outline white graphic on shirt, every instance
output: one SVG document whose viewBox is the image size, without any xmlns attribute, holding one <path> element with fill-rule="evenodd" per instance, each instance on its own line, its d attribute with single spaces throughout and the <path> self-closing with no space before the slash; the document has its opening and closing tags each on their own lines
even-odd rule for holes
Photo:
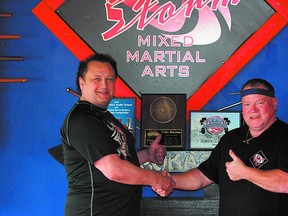
<svg viewBox="0 0 288 216">
<path fill-rule="evenodd" d="M 112 132 L 111 139 L 112 137 L 115 141 L 119 143 L 119 148 L 117 149 L 118 155 L 119 157 L 121 154 L 126 158 L 129 154 L 129 150 L 128 148 L 126 134 L 124 133 L 123 132 L 120 127 L 116 125 L 111 122 L 109 122 L 108 121 L 107 126 Z"/>
<path fill-rule="evenodd" d="M 258 169 L 268 162 L 268 160 L 264 153 L 260 150 L 249 159 L 254 168 L 258 168 Z"/>
</svg>

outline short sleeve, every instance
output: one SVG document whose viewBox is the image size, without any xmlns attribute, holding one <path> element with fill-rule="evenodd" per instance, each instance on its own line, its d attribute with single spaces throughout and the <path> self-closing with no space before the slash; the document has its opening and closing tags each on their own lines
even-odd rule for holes
<svg viewBox="0 0 288 216">
<path fill-rule="evenodd" d="M 94 111 L 86 110 L 85 111 L 72 113 L 67 123 L 68 126 L 67 129 L 69 140 L 70 145 L 78 151 L 81 155 L 83 157 L 91 163 L 93 163 L 102 157 L 111 154 L 117 154 L 117 144 L 113 140 L 102 119 L 93 112 Z"/>
</svg>

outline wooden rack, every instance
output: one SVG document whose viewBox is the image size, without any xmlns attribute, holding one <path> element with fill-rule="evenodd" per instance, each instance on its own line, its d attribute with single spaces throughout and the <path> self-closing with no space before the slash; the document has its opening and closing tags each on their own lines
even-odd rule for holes
<svg viewBox="0 0 288 216">
<path fill-rule="evenodd" d="M 0 18 L 9 18 L 13 16 L 13 14 L 11 13 L 0 13 Z"/>
<path fill-rule="evenodd" d="M 25 78 L 7 78 L 1 79 L 0 77 L 0 83 L 5 83 L 20 82 L 27 82 L 27 79 Z"/>
<path fill-rule="evenodd" d="M 0 35 L 0 39 L 2 40 L 7 39 L 20 39 L 20 35 Z"/>
<path fill-rule="evenodd" d="M 24 57 L 16 56 L 0 56 L 0 61 L 24 61 Z"/>
<path fill-rule="evenodd" d="M 21 82 L 25 82 L 29 81 L 25 78 L 0 78 L 0 83 L 6 83 Z M 0 56 L 0 61 L 24 61 L 24 57 L 20 56 Z M 20 39 L 20 35 L 16 34 L 0 34 L 0 40 L 7 40 L 16 39 Z M 13 17 L 13 14 L 11 13 L 0 13 L 0 18 L 9 18 Z"/>
</svg>

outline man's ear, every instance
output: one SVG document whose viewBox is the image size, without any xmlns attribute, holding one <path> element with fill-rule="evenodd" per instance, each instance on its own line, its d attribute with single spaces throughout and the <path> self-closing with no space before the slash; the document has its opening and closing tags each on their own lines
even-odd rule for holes
<svg viewBox="0 0 288 216">
<path fill-rule="evenodd" d="M 81 91 L 85 80 L 81 77 L 79 77 L 78 80 Z"/>
<path fill-rule="evenodd" d="M 275 98 L 273 99 L 273 103 L 275 111 L 277 111 L 278 105 L 278 100 L 279 99 Z"/>
</svg>

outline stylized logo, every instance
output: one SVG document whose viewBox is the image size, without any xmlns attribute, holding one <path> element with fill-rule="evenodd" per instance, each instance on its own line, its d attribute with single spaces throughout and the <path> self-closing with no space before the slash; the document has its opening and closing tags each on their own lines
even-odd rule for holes
<svg viewBox="0 0 288 216">
<path fill-rule="evenodd" d="M 268 162 L 268 159 L 267 158 L 261 150 L 260 150 L 249 159 L 251 164 L 253 165 L 253 167 L 258 169 L 262 167 L 262 166 Z"/>
<path fill-rule="evenodd" d="M 230 120 L 227 118 L 223 118 L 219 116 L 212 116 L 208 118 L 205 118 L 205 117 L 200 120 L 201 125 L 203 125 L 201 129 L 201 133 L 205 134 L 207 132 L 211 135 L 218 135 L 222 133 L 224 131 L 226 134 L 228 131 L 228 125 L 230 124 Z"/>
<path fill-rule="evenodd" d="M 103 40 L 107 41 L 130 29 L 133 25 L 137 23 L 136 29 L 143 30 L 148 24 L 162 31 L 175 33 L 182 29 L 186 21 L 186 18 L 190 18 L 194 9 L 198 9 L 198 21 L 195 27 L 189 32 L 182 34 L 178 34 L 177 41 L 183 43 L 187 37 L 193 40 L 193 45 L 204 45 L 212 43 L 218 40 L 221 35 L 221 26 L 214 12 L 218 10 L 222 15 L 230 31 L 231 29 L 231 15 L 228 7 L 230 0 L 205 0 L 207 1 L 199 0 L 182 0 L 181 6 L 177 8 L 176 5 L 169 1 L 162 5 L 159 5 L 159 1 L 145 0 L 141 0 L 137 1 L 133 0 L 116 0 L 112 1 L 106 1 L 105 7 L 108 21 L 116 22 L 116 24 L 105 32 L 102 35 Z M 127 22 L 125 19 L 125 15 L 122 8 L 118 7 L 122 3 L 131 8 L 136 14 L 133 19 Z M 237 5 L 241 0 L 232 0 L 230 5 Z M 168 38 L 170 38 L 174 35 L 162 33 Z"/>
</svg>

